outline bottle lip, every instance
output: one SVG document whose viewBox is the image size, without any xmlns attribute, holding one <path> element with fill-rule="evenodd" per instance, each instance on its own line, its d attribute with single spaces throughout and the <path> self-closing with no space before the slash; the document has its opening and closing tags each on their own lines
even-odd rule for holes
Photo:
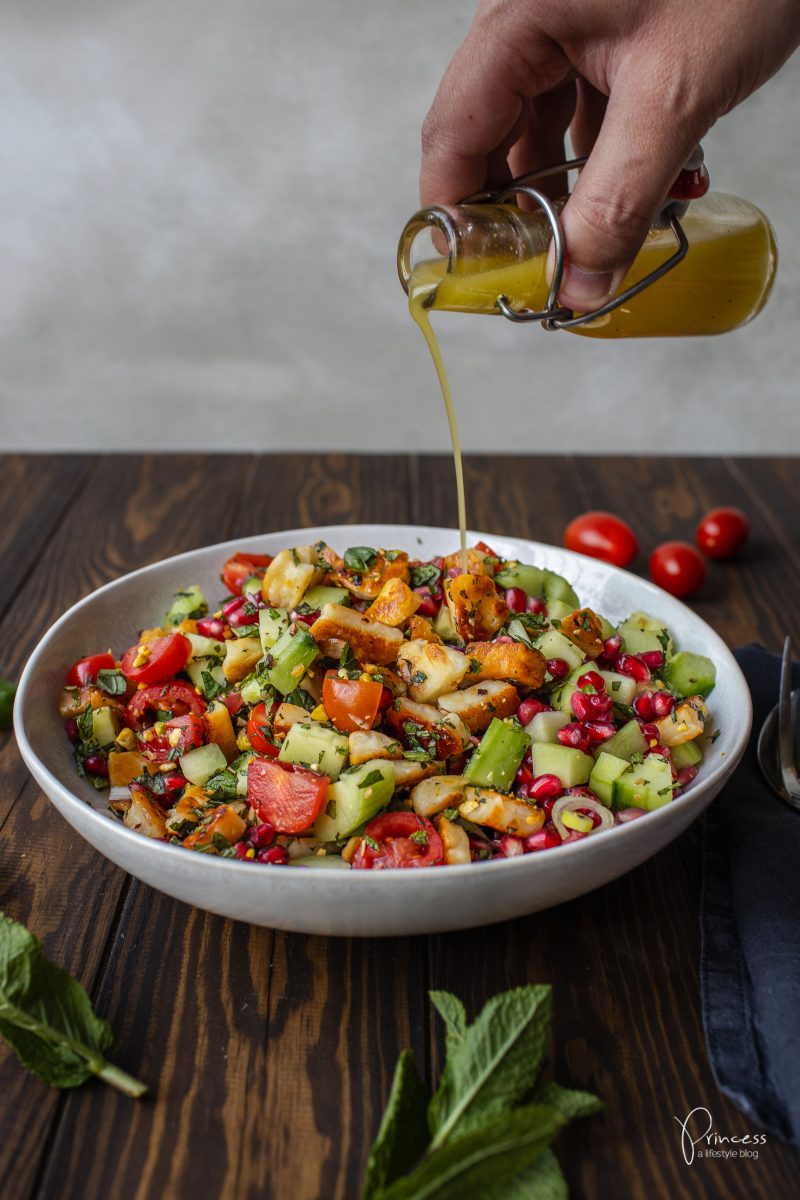
<svg viewBox="0 0 800 1200">
<path fill-rule="evenodd" d="M 457 239 L 454 216 L 451 210 L 444 206 L 430 206 L 419 210 L 409 219 L 400 236 L 397 253 L 397 266 L 400 282 L 407 296 L 413 269 L 412 260 L 412 248 L 419 234 L 426 229 L 434 228 L 444 235 L 447 246 L 447 270 L 451 269 L 456 251 Z"/>
</svg>

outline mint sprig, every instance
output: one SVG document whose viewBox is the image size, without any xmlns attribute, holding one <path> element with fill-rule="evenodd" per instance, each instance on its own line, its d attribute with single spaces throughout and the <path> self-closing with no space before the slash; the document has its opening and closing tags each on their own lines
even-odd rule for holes
<svg viewBox="0 0 800 1200">
<path fill-rule="evenodd" d="M 411 1051 L 404 1051 L 397 1064 L 389 1101 L 367 1164 L 361 1200 L 566 1200 L 568 1187 L 549 1145 L 568 1121 L 599 1111 L 602 1105 L 596 1096 L 537 1079 L 552 1020 L 551 988 L 544 986 L 526 986 L 493 996 L 470 1026 L 462 1002 L 450 993 L 434 990 L 429 997 L 445 1023 L 446 1059 L 436 1092 L 431 1098 L 417 1072 Z"/>
</svg>

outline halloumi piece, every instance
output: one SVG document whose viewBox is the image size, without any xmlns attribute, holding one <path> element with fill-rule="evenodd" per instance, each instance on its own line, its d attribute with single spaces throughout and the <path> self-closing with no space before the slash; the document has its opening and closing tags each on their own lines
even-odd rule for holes
<svg viewBox="0 0 800 1200">
<path fill-rule="evenodd" d="M 487 679 L 515 681 L 523 686 L 536 689 L 542 686 L 546 670 L 546 660 L 539 650 L 518 642 L 473 642 L 466 647 L 466 657 L 469 668 L 468 681 L 477 683 Z M 479 669 L 475 671 L 475 664 L 479 664 Z"/>
<path fill-rule="evenodd" d="M 410 638 L 416 640 L 422 639 L 435 644 L 443 644 L 443 639 L 435 631 L 430 621 L 425 618 L 415 614 L 409 620 L 407 628 Z"/>
<path fill-rule="evenodd" d="M 588 658 L 597 659 L 603 652 L 604 644 L 602 636 L 602 624 L 600 619 L 590 608 L 583 608 L 577 610 L 560 620 L 559 631 L 573 642 Z"/>
<path fill-rule="evenodd" d="M 334 652 L 345 642 L 349 643 L 358 660 L 387 665 L 395 660 L 403 644 L 403 636 L 400 630 L 370 619 L 357 611 L 337 604 L 328 603 L 323 606 L 318 619 L 311 627 L 310 632 L 325 653 Z"/>
<path fill-rule="evenodd" d="M 325 556 L 331 564 L 332 569 L 327 573 L 327 580 L 333 585 L 347 588 L 352 594 L 361 599 L 375 600 L 388 579 L 399 578 L 408 583 L 410 577 L 408 561 L 408 555 L 404 552 L 390 551 L 391 557 L 387 557 L 387 552 L 380 550 L 371 562 L 366 572 L 356 571 L 344 566 L 344 560 L 327 552 Z"/>
<path fill-rule="evenodd" d="M 291 727 L 301 721 L 309 721 L 309 713 L 304 707 L 292 703 L 282 702 L 276 711 L 273 721 L 273 731 L 276 737 L 285 737 Z"/>
<path fill-rule="evenodd" d="M 465 791 L 466 798 L 459 808 L 459 814 L 476 824 L 489 826 L 497 831 L 523 837 L 537 832 L 544 825 L 545 815 L 543 810 L 526 802 L 493 790 L 468 785 Z"/>
<path fill-rule="evenodd" d="M 225 642 L 226 657 L 222 665 L 223 674 L 227 682 L 237 682 L 247 676 L 255 665 L 263 656 L 264 651 L 259 638 L 246 637 L 233 639 Z"/>
<path fill-rule="evenodd" d="M 233 804 L 223 804 L 212 810 L 209 821 L 183 841 L 183 845 L 187 848 L 202 847 L 213 844 L 215 835 L 223 838 L 229 845 L 233 845 L 241 839 L 247 828 L 246 823 L 239 814 Z"/>
<path fill-rule="evenodd" d="M 366 616 L 373 620 L 378 620 L 392 627 L 400 627 L 416 612 L 422 601 L 422 597 L 411 589 L 403 579 L 395 577 L 387 580 L 383 585 L 379 594 L 366 611 Z"/>
<path fill-rule="evenodd" d="M 442 774 L 446 765 L 440 761 L 419 762 L 412 760 L 400 759 L 395 762 L 394 778 L 396 790 L 412 787 L 425 779 Z"/>
<path fill-rule="evenodd" d="M 489 576 L 476 574 L 461 574 L 452 579 L 445 579 L 445 596 L 454 626 L 461 639 L 466 642 L 490 639 L 505 623 L 510 611 L 505 601 L 498 593 L 493 579 Z"/>
<path fill-rule="evenodd" d="M 705 725 L 708 718 L 708 709 L 702 696 L 696 695 L 688 698 L 675 706 L 670 715 L 655 722 L 661 742 L 666 746 L 677 746 L 701 736 L 705 729 Z"/>
<path fill-rule="evenodd" d="M 444 815 L 440 815 L 436 823 L 437 829 L 442 840 L 444 852 L 444 862 L 449 865 L 457 865 L 470 863 L 472 859 L 469 839 L 464 829 L 459 825 L 447 819 Z"/>
<path fill-rule="evenodd" d="M 486 680 L 485 682 L 439 697 L 438 702 L 440 709 L 457 714 L 471 733 L 479 732 L 487 728 L 494 717 L 502 718 L 515 714 L 519 706 L 519 697 L 514 686 L 502 681 Z"/>
<path fill-rule="evenodd" d="M 410 741 L 413 733 L 415 740 L 438 759 L 445 759 L 461 753 L 469 744 L 469 731 L 456 713 L 444 712 L 431 705 L 416 702 L 405 696 L 396 700 L 386 714 L 387 723 L 396 730 L 401 739 Z"/>
<path fill-rule="evenodd" d="M 348 752 L 351 765 L 359 765 L 364 762 L 377 758 L 386 759 L 401 759 L 403 749 L 401 743 L 397 740 L 377 731 L 359 732 L 350 733 L 348 741 Z"/>
<path fill-rule="evenodd" d="M 408 685 L 408 692 L 413 700 L 424 703 L 434 701 L 441 695 L 456 689 L 468 670 L 468 661 L 464 654 L 443 644 L 433 644 L 421 638 L 405 643 L 398 655 L 398 669 Z"/>
<path fill-rule="evenodd" d="M 467 552 L 467 569 L 470 574 L 493 576 L 499 560 L 476 547 L 468 547 Z M 456 568 L 460 571 L 463 570 L 463 562 L 460 550 L 459 550 L 443 558 L 443 566 L 445 575 L 452 569 Z"/>
<path fill-rule="evenodd" d="M 307 590 L 321 581 L 327 571 L 327 564 L 320 558 L 318 550 L 313 546 L 302 546 L 291 549 L 281 550 L 274 558 L 266 570 L 262 583 L 262 595 L 265 601 L 272 606 L 290 611 L 298 606 Z"/>
<path fill-rule="evenodd" d="M 164 814 L 159 805 L 138 785 L 132 785 L 130 790 L 131 794 L 130 804 L 124 816 L 123 820 L 127 827 L 146 836 L 157 839 L 164 839 L 167 835 L 167 827 Z"/>
<path fill-rule="evenodd" d="M 414 810 L 419 816 L 428 818 L 449 808 L 458 808 L 466 798 L 465 794 L 466 782 L 461 775 L 442 775 L 421 781 L 411 790 L 410 799 Z"/>
<path fill-rule="evenodd" d="M 119 751 L 111 750 L 108 755 L 108 770 L 109 786 L 114 787 L 128 787 L 134 779 L 147 773 L 154 774 L 158 772 L 158 765 L 149 760 L 137 750 L 127 751 Z"/>
</svg>

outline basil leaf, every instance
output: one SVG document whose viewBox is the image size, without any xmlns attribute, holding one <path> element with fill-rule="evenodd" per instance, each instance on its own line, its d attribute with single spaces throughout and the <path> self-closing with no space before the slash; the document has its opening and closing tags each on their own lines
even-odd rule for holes
<svg viewBox="0 0 800 1200">
<path fill-rule="evenodd" d="M 113 1043 L 113 1035 L 109 1024 L 95 1015 L 89 997 L 82 985 L 45 957 L 42 945 L 25 927 L 0 912 L 0 1034 L 13 1049 L 22 1063 L 50 1086 L 62 1088 L 78 1086 L 94 1074 L 133 1097 L 142 1096 L 146 1087 L 106 1060 Z"/>
<path fill-rule="evenodd" d="M 112 696 L 123 695 L 127 689 L 127 682 L 121 672 L 116 669 L 100 669 L 97 674 L 96 685 L 107 694 Z"/>
<path fill-rule="evenodd" d="M 369 547 L 361 546 L 348 548 L 345 552 L 343 560 L 345 567 L 360 572 L 367 572 L 377 557 L 377 551 Z"/>
<path fill-rule="evenodd" d="M 425 1116 L 429 1094 L 418 1073 L 411 1050 L 404 1050 L 399 1057 L 388 1102 L 377 1137 L 367 1162 L 361 1200 L 375 1200 L 384 1188 L 413 1169 L 428 1145 L 429 1135 Z"/>
<path fill-rule="evenodd" d="M 226 690 L 226 686 L 218 682 L 210 670 L 201 670 L 201 682 L 203 691 L 206 699 L 210 701 L 214 699 Z"/>
</svg>

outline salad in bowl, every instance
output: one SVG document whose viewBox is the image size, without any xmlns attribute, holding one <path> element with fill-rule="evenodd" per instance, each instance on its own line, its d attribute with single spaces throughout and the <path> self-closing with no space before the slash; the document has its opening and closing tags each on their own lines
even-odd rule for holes
<svg viewBox="0 0 800 1200">
<path fill-rule="evenodd" d="M 603 833 L 664 807 L 692 785 L 713 735 L 707 701 L 717 678 L 713 660 L 679 644 L 659 615 L 637 610 L 615 625 L 579 598 L 569 580 L 547 567 L 501 556 L 482 540 L 462 554 L 414 558 L 406 550 L 358 545 L 339 553 L 324 541 L 283 548 L 273 555 L 238 551 L 221 564 L 220 594 L 208 597 L 190 580 L 177 594 L 157 627 L 121 630 L 116 651 L 93 645 L 70 669 L 57 704 L 80 776 L 108 794 L 109 808 L 130 830 L 199 853 L 266 866 L 288 865 L 357 871 L 463 865 L 550 851 Z"/>
</svg>

